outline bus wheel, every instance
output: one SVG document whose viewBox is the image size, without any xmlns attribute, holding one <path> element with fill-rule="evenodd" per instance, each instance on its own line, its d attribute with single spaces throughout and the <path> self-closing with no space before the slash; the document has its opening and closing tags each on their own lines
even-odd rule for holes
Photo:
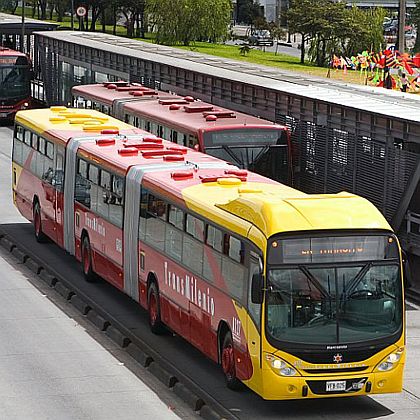
<svg viewBox="0 0 420 420">
<path fill-rule="evenodd" d="M 149 323 L 151 331 L 155 334 L 162 334 L 164 331 L 164 325 L 161 320 L 160 306 L 159 295 L 156 284 L 152 282 L 149 287 L 148 294 L 148 305 Z"/>
<path fill-rule="evenodd" d="M 231 333 L 230 332 L 225 335 L 223 342 L 221 358 L 221 363 L 223 372 L 225 376 L 226 384 L 228 388 L 234 390 L 238 390 L 240 386 L 240 381 L 237 379 L 236 374 L 235 360 L 233 344 Z"/>
<path fill-rule="evenodd" d="M 45 243 L 47 239 L 46 235 L 42 232 L 42 231 L 41 208 L 37 200 L 34 205 L 33 212 L 34 233 L 35 235 L 36 241 L 39 243 Z"/>
<path fill-rule="evenodd" d="M 96 279 L 96 277 L 92 267 L 92 256 L 90 243 L 89 239 L 86 235 L 83 239 L 82 244 L 81 256 L 82 258 L 82 268 L 85 279 L 88 282 L 94 282 Z"/>
</svg>

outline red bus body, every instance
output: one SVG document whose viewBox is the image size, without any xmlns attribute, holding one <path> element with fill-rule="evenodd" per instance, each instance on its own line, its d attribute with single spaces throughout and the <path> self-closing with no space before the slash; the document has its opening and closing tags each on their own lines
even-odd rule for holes
<svg viewBox="0 0 420 420">
<path fill-rule="evenodd" d="M 77 124 L 54 127 L 54 123 L 46 130 L 35 128 L 40 121 L 50 118 L 51 110 L 40 109 L 25 112 L 31 113 L 31 118 L 24 120 L 17 114 L 13 158 L 13 192 L 15 204 L 22 215 L 29 220 L 34 221 L 34 203 L 38 203 L 41 213 L 42 232 L 81 261 L 83 237 L 89 237 L 93 271 L 147 308 L 147 292 L 151 272 L 158 280 L 162 321 L 174 331 L 192 343 L 215 362 L 219 358 L 217 340 L 219 326 L 222 321 L 236 319 L 236 310 L 231 298 L 227 294 L 227 287 L 210 248 L 205 247 L 206 256 L 214 281 L 213 287 L 173 259 L 167 258 L 154 247 L 138 240 L 135 249 L 129 250 L 123 233 L 130 228 L 124 224 L 119 225 L 103 218 L 78 201 L 74 201 L 74 237 L 65 232 L 66 200 L 59 181 L 47 182 L 47 175 L 37 176 L 33 173 L 41 149 L 53 157 L 55 175 L 64 169 L 61 164 L 55 165 L 58 151 L 70 166 L 69 146 L 74 139 L 82 139 L 77 149 L 77 157 L 89 163 L 126 181 L 130 170 L 135 167 L 145 170 L 141 183 L 142 187 L 183 210 L 187 210 L 183 190 L 220 178 L 245 177 L 248 182 L 276 183 L 259 175 L 239 169 L 216 158 L 182 146 L 177 146 L 141 130 L 120 122 L 111 121 L 117 130 L 116 134 L 103 134 L 99 132 L 85 132 Z M 237 331 L 242 337 L 235 350 L 242 361 L 238 368 L 238 377 L 243 380 L 250 379 L 252 372 L 244 331 Z M 135 280 L 128 280 L 124 268 L 124 255 L 129 252 L 138 260 L 138 275 Z M 23 137 L 21 143 L 28 149 L 22 160 L 23 164 L 19 165 L 17 137 Z M 40 147 L 41 138 L 47 142 L 46 146 Z M 66 237 L 72 242 L 66 245 Z"/>
<path fill-rule="evenodd" d="M 221 363 L 229 387 L 231 373 L 265 399 L 285 399 L 344 396 L 344 393 L 307 388 L 314 380 L 328 387 L 331 378 L 360 383 L 359 372 L 353 373 L 354 365 L 345 364 L 346 373 L 330 372 L 332 362 L 304 362 L 316 372 L 298 373 L 299 365 L 308 355 L 299 356 L 268 340 L 264 325 L 269 315 L 262 316 L 263 266 L 268 245 L 274 236 L 270 249 L 284 249 L 276 240 L 295 233 L 300 240 L 322 230 L 324 238 L 341 228 L 346 236 L 352 231 L 383 232 L 388 243 L 398 244 L 388 224 L 375 207 L 362 198 L 342 193 L 334 195 L 310 196 L 257 174 L 241 169 L 214 157 L 168 141 L 93 110 L 69 110 L 63 107 L 23 111 L 16 114 L 13 147 L 12 182 L 14 202 L 23 216 L 34 222 L 35 234 L 39 242 L 47 236 L 81 261 L 85 277 L 90 282 L 96 273 L 131 297 L 148 311 L 153 332 L 162 323 L 190 342 L 213 360 Z M 363 381 L 381 383 L 388 378 L 385 390 L 375 385 L 374 392 L 401 392 L 404 361 L 404 336 L 402 328 L 375 354 Z M 349 395 L 366 395 L 373 389 L 351 385 Z M 390 373 L 373 370 L 383 359 L 386 367 L 401 360 Z M 288 367 L 285 377 L 278 374 L 279 365 Z M 296 252 L 299 257 L 309 252 L 299 245 Z M 305 311 L 299 294 L 296 308 Z M 403 314 L 403 297 L 398 310 Z M 398 352 L 387 362 L 391 351 Z M 303 343 L 304 352 L 311 342 Z M 284 364 L 272 364 L 274 358 Z M 319 368 L 328 370 L 320 375 Z"/>
<path fill-rule="evenodd" d="M 27 55 L 21 52 L 15 51 L 8 48 L 0 47 L 0 119 L 13 119 L 17 111 L 30 107 L 31 101 L 31 62 Z"/>
<path fill-rule="evenodd" d="M 189 96 L 183 97 L 151 89 L 136 83 L 116 82 L 108 83 L 76 86 L 72 88 L 74 106 L 92 108 L 108 114 L 163 138 L 188 147 L 194 147 L 198 150 L 284 183 L 291 184 L 293 180 L 292 171 L 291 141 L 288 128 L 269 121 L 197 100 Z"/>
</svg>

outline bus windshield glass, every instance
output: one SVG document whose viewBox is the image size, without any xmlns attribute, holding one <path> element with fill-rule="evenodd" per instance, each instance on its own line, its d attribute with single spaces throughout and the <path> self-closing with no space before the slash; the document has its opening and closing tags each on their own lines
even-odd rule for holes
<svg viewBox="0 0 420 420">
<path fill-rule="evenodd" d="M 280 240 L 271 242 L 269 257 L 267 303 L 266 310 L 268 335 L 276 341 L 295 343 L 332 344 L 346 344 L 378 339 L 390 336 L 400 331 L 402 324 L 402 294 L 398 247 L 394 238 L 390 236 L 373 236 L 324 237 Z"/>
<path fill-rule="evenodd" d="M 13 57 L 9 56 L 7 57 L 0 57 L 0 97 L 5 98 L 16 98 L 29 96 L 30 92 L 30 65 L 28 61 L 25 57 Z"/>
<path fill-rule="evenodd" d="M 287 182 L 289 173 L 288 166 L 288 138 L 286 130 L 260 127 L 256 128 L 227 129 L 205 132 L 204 137 L 204 151 L 208 154 L 229 162 L 242 168 L 264 175 L 281 182 Z"/>
</svg>

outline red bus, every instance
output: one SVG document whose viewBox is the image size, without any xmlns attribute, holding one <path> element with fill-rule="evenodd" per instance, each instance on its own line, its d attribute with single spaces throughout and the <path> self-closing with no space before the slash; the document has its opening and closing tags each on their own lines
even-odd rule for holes
<svg viewBox="0 0 420 420">
<path fill-rule="evenodd" d="M 15 51 L 8 48 L 0 47 L 0 119 L 13 119 L 15 114 L 18 110 L 25 109 L 29 107 L 31 103 L 31 62 L 27 55 L 21 52 Z"/>
<path fill-rule="evenodd" d="M 157 334 L 168 327 L 222 366 L 228 387 L 236 388 L 241 381 L 265 399 L 325 398 L 401 391 L 405 356 L 404 308 L 401 251 L 397 238 L 380 212 L 367 200 L 350 194 L 308 195 L 264 177 L 181 145 L 176 145 L 93 110 L 76 110 L 54 107 L 50 109 L 21 111 L 16 115 L 13 147 L 12 182 L 14 199 L 19 211 L 34 224 L 35 236 L 39 242 L 48 236 L 80 260 L 86 281 L 94 281 L 98 274 L 129 295 L 148 311 L 151 330 Z"/>
<path fill-rule="evenodd" d="M 172 142 L 198 150 L 222 159 L 240 167 L 288 184 L 292 184 L 291 143 L 288 129 L 272 122 L 197 100 L 190 96 L 184 97 L 154 90 L 134 83 L 116 82 L 110 83 L 76 86 L 72 88 L 75 107 L 92 108 L 108 114 Z"/>
</svg>

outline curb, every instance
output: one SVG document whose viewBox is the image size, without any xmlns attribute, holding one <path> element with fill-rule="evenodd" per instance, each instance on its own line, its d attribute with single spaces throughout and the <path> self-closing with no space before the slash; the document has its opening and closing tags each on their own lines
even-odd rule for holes
<svg viewBox="0 0 420 420">
<path fill-rule="evenodd" d="M 212 408 L 197 394 L 191 388 L 197 387 L 191 382 L 192 386 L 188 387 L 174 374 L 164 367 L 167 363 L 158 361 L 148 352 L 153 352 L 147 343 L 140 342 L 143 346 L 134 343 L 130 337 L 124 331 L 124 327 L 118 325 L 117 321 L 113 322 L 112 318 L 106 320 L 106 314 L 100 314 L 101 310 L 82 293 L 73 288 L 63 279 L 58 275 L 53 274 L 54 270 L 50 271 L 35 257 L 31 256 L 25 248 L 21 249 L 0 230 L 0 245 L 10 252 L 16 260 L 24 264 L 44 282 L 53 289 L 76 309 L 94 325 L 107 335 L 114 342 L 123 349 L 137 362 L 145 368 L 167 387 L 173 390 L 173 392 L 198 414 L 202 417 L 209 420 L 236 419 L 228 410 L 221 407 L 221 411 L 225 411 L 226 415 L 222 416 Z M 189 379 L 183 379 L 190 383 Z"/>
</svg>

